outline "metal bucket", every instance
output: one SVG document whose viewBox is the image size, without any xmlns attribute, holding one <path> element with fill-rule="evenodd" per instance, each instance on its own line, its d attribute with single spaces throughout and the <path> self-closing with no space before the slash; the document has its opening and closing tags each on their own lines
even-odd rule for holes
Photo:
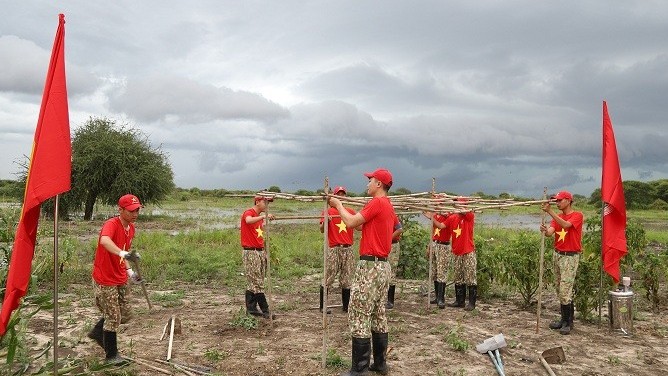
<svg viewBox="0 0 668 376">
<path fill-rule="evenodd" d="M 632 335 L 633 331 L 633 303 L 634 293 L 631 291 L 609 291 L 608 311 L 610 328 L 611 331 L 618 332 L 624 335 Z"/>
</svg>

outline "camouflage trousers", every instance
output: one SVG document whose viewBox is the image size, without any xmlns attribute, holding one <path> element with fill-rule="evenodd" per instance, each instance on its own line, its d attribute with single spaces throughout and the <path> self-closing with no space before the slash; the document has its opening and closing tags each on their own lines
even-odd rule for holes
<svg viewBox="0 0 668 376">
<path fill-rule="evenodd" d="M 93 281 L 95 300 L 97 306 L 105 318 L 103 330 L 107 331 L 116 332 L 121 323 L 126 323 L 130 321 L 132 317 L 132 313 L 129 301 L 131 294 L 130 284 L 126 284 L 117 286 L 108 286 L 100 285 Z"/>
<path fill-rule="evenodd" d="M 566 305 L 572 302 L 573 295 L 573 290 L 575 282 L 576 274 L 580 258 L 580 253 L 573 255 L 562 255 L 555 252 L 553 255 L 553 268 L 557 294 L 561 305 Z"/>
<path fill-rule="evenodd" d="M 446 282 L 449 265 L 452 261 L 451 254 L 451 246 L 449 245 L 442 244 L 432 241 L 431 246 L 431 268 L 432 280 L 440 282 Z"/>
<path fill-rule="evenodd" d="M 337 275 L 339 276 L 339 286 L 344 289 L 349 289 L 351 285 L 351 281 L 354 268 L 353 247 L 351 246 L 336 246 L 328 248 L 327 259 L 327 265 L 325 275 L 325 283 L 327 288 L 331 288 Z"/>
<path fill-rule="evenodd" d="M 391 285 L 396 285 L 396 273 L 398 266 L 400 254 L 400 244 L 401 243 L 397 242 L 392 244 L 391 251 L 388 257 L 388 261 L 390 265 L 390 270 L 391 268 L 389 283 Z"/>
<path fill-rule="evenodd" d="M 476 275 L 477 269 L 477 261 L 476 252 L 475 251 L 462 255 L 454 255 L 454 280 L 455 284 L 477 285 L 477 279 Z"/>
<path fill-rule="evenodd" d="M 250 291 L 256 294 L 264 292 L 264 280 L 267 268 L 267 254 L 266 250 L 256 251 L 258 250 L 243 250 L 243 255 L 242 255 L 245 274 L 247 283 L 246 290 Z"/>
<path fill-rule="evenodd" d="M 361 338 L 371 338 L 371 331 L 383 333 L 388 333 L 388 328 L 387 319 L 385 311 L 385 306 L 390 275 L 390 266 L 388 262 L 376 261 L 368 261 L 360 260 L 357 265 L 354 281 L 351 290 L 351 298 L 348 316 L 351 333 L 352 337 Z"/>
</svg>

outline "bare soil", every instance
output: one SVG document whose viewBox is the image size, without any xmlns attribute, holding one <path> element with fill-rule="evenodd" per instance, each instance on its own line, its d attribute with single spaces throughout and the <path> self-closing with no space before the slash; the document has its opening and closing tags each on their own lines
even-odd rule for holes
<svg viewBox="0 0 668 376">
<path fill-rule="evenodd" d="M 576 320 L 574 331 L 569 335 L 562 335 L 547 328 L 549 321 L 555 319 L 558 306 L 556 300 L 547 293 L 540 329 L 536 334 L 536 312 L 519 309 L 514 299 L 496 299 L 489 301 L 479 301 L 476 310 L 471 312 L 452 308 L 440 310 L 434 306 L 427 309 L 426 299 L 420 291 L 421 281 L 400 280 L 397 287 L 395 309 L 389 311 L 390 339 L 388 359 L 392 375 L 497 375 L 489 356 L 476 352 L 475 345 L 496 334 L 503 333 L 508 344 L 501 352 L 507 375 L 547 375 L 538 358 L 539 352 L 561 345 L 566 355 L 565 363 L 551 365 L 556 375 L 668 375 L 668 319 L 662 314 L 640 312 L 634 324 L 634 336 L 626 337 L 608 330 L 607 321 L 601 326 Z M 172 359 L 176 362 L 219 375 L 337 375 L 346 369 L 342 367 L 321 368 L 323 341 L 323 320 L 318 308 L 318 279 L 314 276 L 295 281 L 293 292 L 288 294 L 272 293 L 271 302 L 277 316 L 274 321 L 260 320 L 259 328 L 250 330 L 230 325 L 244 303 L 243 293 L 231 293 L 223 284 L 202 286 L 183 285 L 178 288 L 186 292 L 181 305 L 173 307 L 155 302 L 150 312 L 139 287 L 134 287 L 133 302 L 135 313 L 133 320 L 121 327 L 119 334 L 119 349 L 122 354 L 160 368 L 171 369 L 168 365 L 157 363 L 154 359 L 165 359 L 167 354 L 169 330 L 161 342 L 160 337 L 171 316 L 176 315 L 181 321 L 182 333 L 174 336 Z M 104 358 L 103 350 L 85 335 L 99 316 L 91 298 L 65 294 L 60 298 L 73 304 L 61 304 L 59 317 L 60 359 L 68 356 L 91 360 Z M 327 347 L 350 364 L 351 344 L 346 314 L 335 306 L 327 321 Z M 51 311 L 31 319 L 29 328 L 39 342 L 49 340 L 52 335 Z M 445 338 L 450 330 L 458 330 L 456 337 L 469 342 L 467 351 L 456 351 Z M 134 364 L 128 367 L 134 375 L 156 375 L 161 373 L 143 364 Z M 334 291 L 330 297 L 330 304 L 340 304 L 340 294 Z M 148 285 L 151 294 L 159 293 L 159 286 Z"/>
</svg>

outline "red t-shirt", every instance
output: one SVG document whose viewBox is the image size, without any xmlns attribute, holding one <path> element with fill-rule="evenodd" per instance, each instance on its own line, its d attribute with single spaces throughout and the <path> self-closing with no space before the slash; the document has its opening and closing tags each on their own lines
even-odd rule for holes
<svg viewBox="0 0 668 376">
<path fill-rule="evenodd" d="M 365 220 L 362 230 L 362 235 L 360 243 L 360 255 L 364 255 L 380 257 L 387 257 L 391 250 L 392 234 L 394 230 L 395 221 L 398 221 L 392 205 L 388 197 L 384 196 L 382 197 L 374 197 L 366 204 L 360 212 Z"/>
<path fill-rule="evenodd" d="M 395 221 L 392 233 L 394 234 L 394 232 L 400 229 L 402 229 L 402 225 L 397 215 L 395 213 Z M 392 238 L 392 242 L 395 243 L 401 240 L 401 234 L 400 232 L 397 236 Z"/>
<path fill-rule="evenodd" d="M 263 227 L 264 219 L 261 220 L 252 224 L 247 224 L 245 218 L 249 216 L 254 217 L 260 215 L 254 208 L 250 208 L 243 213 L 241 217 L 240 229 L 241 237 L 241 246 L 247 248 L 264 248 L 264 234 Z"/>
<path fill-rule="evenodd" d="M 127 275 L 125 263 L 121 257 L 110 252 L 99 243 L 102 236 L 108 236 L 120 249 L 130 252 L 131 245 L 135 232 L 134 224 L 130 223 L 127 233 L 121 222 L 120 217 L 115 217 L 109 219 L 104 223 L 99 236 L 93 267 L 93 271 L 92 276 L 96 283 L 105 286 L 116 286 L 125 284 L 127 281 Z"/>
<path fill-rule="evenodd" d="M 440 214 L 434 213 L 434 219 L 438 222 L 443 223 L 446 227 L 442 228 L 438 228 L 435 224 L 432 223 L 432 240 L 442 242 L 449 242 L 451 238 L 452 228 L 450 228 L 450 223 L 453 221 L 449 220 L 454 215 L 449 215 L 445 216 Z"/>
<path fill-rule="evenodd" d="M 328 224 L 328 242 L 330 247 L 338 245 L 353 245 L 353 230 L 348 228 L 342 220 L 337 209 L 329 207 L 328 212 L 331 221 Z M 349 208 L 345 208 L 347 212 L 354 215 L 355 211 Z M 320 223 L 322 224 L 324 220 L 324 216 L 322 212 Z"/>
<path fill-rule="evenodd" d="M 554 248 L 559 251 L 566 252 L 570 251 L 573 252 L 580 252 L 582 248 L 581 244 L 583 220 L 583 216 L 581 212 L 574 211 L 567 215 L 562 213 L 557 216 L 573 225 L 570 228 L 564 229 L 554 220 L 552 220 L 551 225 L 555 230 Z"/>
<path fill-rule="evenodd" d="M 474 216 L 473 212 L 469 212 L 465 213 L 455 214 L 452 216 L 455 218 L 452 231 L 452 253 L 456 255 L 462 255 L 470 253 L 474 251 L 475 247 L 473 238 Z"/>
</svg>

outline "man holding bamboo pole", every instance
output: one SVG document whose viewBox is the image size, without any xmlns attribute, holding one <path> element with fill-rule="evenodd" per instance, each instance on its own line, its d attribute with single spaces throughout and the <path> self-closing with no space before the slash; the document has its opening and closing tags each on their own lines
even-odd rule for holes
<svg viewBox="0 0 668 376">
<path fill-rule="evenodd" d="M 447 305 L 459 308 L 464 307 L 465 310 L 470 311 L 475 309 L 477 298 L 477 258 L 475 250 L 474 237 L 474 213 L 471 211 L 455 214 L 455 226 L 452 231 L 452 251 L 454 258 L 455 302 Z M 464 198 L 459 198 L 455 200 L 465 206 L 468 204 L 468 199 Z M 465 305 L 467 291 L 468 289 L 468 304 Z"/>
<path fill-rule="evenodd" d="M 582 227 L 584 219 L 582 213 L 573 210 L 572 205 L 573 198 L 571 192 L 562 191 L 552 197 L 561 213 L 557 214 L 553 211 L 549 202 L 542 203 L 542 210 L 552 217 L 550 225 L 541 224 L 540 229 L 546 236 L 555 235 L 554 243 L 555 253 L 553 257 L 554 276 L 561 309 L 561 319 L 548 325 L 550 329 L 559 330 L 562 335 L 570 334 L 573 327 L 574 312 L 573 297 L 573 289 L 581 252 Z"/>
<path fill-rule="evenodd" d="M 254 206 L 245 211 L 241 216 L 240 231 L 240 238 L 243 251 L 242 256 L 247 283 L 245 294 L 245 304 L 247 313 L 252 315 L 259 316 L 266 318 L 271 318 L 271 315 L 264 291 L 264 282 L 267 270 L 267 253 L 264 246 L 264 233 L 263 226 L 265 217 L 264 213 L 267 207 L 267 203 L 274 200 L 270 197 L 264 197 L 259 195 L 254 197 Z M 273 220 L 273 215 L 269 213 L 268 218 Z"/>
<path fill-rule="evenodd" d="M 328 210 L 329 217 L 328 230 L 328 240 L 327 269 L 325 272 L 325 282 L 326 286 L 320 286 L 320 313 L 323 309 L 324 289 L 330 290 L 338 273 L 339 283 L 341 288 L 342 304 L 342 311 L 348 312 L 351 282 L 354 265 L 352 245 L 354 241 L 353 236 L 354 229 L 347 227 L 340 217 L 339 212 L 336 208 L 330 207 Z M 346 197 L 346 189 L 342 186 L 337 186 L 333 191 L 334 195 Z M 320 231 L 324 234 L 324 213 L 320 220 Z M 357 213 L 352 209 L 344 207 L 344 210 L 353 215 Z"/>
<path fill-rule="evenodd" d="M 428 212 L 423 212 L 423 215 L 432 221 L 432 250 L 431 254 L 432 276 L 435 294 L 434 300 L 430 301 L 431 304 L 437 304 L 440 309 L 445 309 L 445 288 L 447 276 L 447 269 L 451 259 L 451 248 L 450 241 L 453 227 L 452 226 L 457 220 L 457 216 L 450 214 L 443 215 L 438 213 Z"/>
<path fill-rule="evenodd" d="M 344 223 L 351 228 L 363 225 L 359 252 L 360 256 L 351 290 L 351 300 L 348 314 L 352 340 L 352 362 L 350 370 L 341 374 L 342 376 L 366 374 L 369 369 L 387 375 L 388 369 L 386 358 L 388 343 L 388 326 L 385 311 L 385 303 L 391 270 L 387 258 L 390 252 L 395 216 L 394 208 L 387 194 L 393 182 L 392 174 L 387 169 L 379 169 L 364 175 L 370 179 L 367 185 L 367 193 L 372 197 L 360 211 L 353 215 L 344 210 L 341 200 L 335 197 L 329 197 L 329 204 L 338 210 Z M 369 366 L 372 346 L 374 362 Z"/>
</svg>

